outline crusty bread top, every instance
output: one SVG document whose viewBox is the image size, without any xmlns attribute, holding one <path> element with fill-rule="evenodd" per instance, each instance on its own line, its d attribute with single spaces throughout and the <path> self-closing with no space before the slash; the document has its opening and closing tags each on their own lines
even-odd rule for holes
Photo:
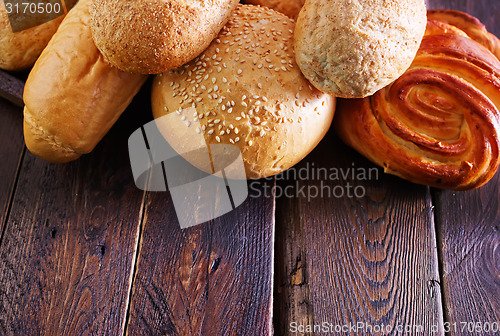
<svg viewBox="0 0 500 336">
<path fill-rule="evenodd" d="M 363 97 L 371 94 L 395 80 L 409 67 L 417 51 L 425 30 L 426 22 L 426 10 L 424 0 L 328 0 L 307 0 L 297 19 L 295 38 L 296 59 L 305 76 L 318 88 L 335 96 L 349 98 Z"/>
<path fill-rule="evenodd" d="M 130 102 L 146 79 L 146 76 L 122 72 L 106 63 L 94 44 L 90 32 L 89 24 L 90 16 L 88 11 L 90 0 L 80 0 L 76 6 L 70 11 L 32 69 L 26 83 L 23 96 L 25 104 L 24 133 L 27 146 L 31 152 L 48 161 L 59 163 L 66 162 L 76 159 L 82 154 L 90 152 L 111 127 Z"/>
<path fill-rule="evenodd" d="M 306 0 L 245 0 L 244 3 L 264 6 L 273 9 L 286 15 L 291 18 L 296 19 L 305 1 Z"/>
<path fill-rule="evenodd" d="M 293 166 L 305 156 L 317 145 L 329 128 L 334 113 L 335 99 L 312 87 L 300 72 L 293 58 L 293 20 L 280 13 L 264 7 L 249 5 L 240 5 L 234 12 L 230 20 L 210 46 L 196 59 L 177 69 L 156 77 L 153 84 L 152 105 L 155 118 L 170 114 L 186 123 L 182 127 L 174 127 L 168 124 L 161 130 L 171 145 L 180 153 L 184 153 L 197 134 L 203 134 L 208 144 L 233 144 L 241 150 L 248 178 L 258 178 L 274 175 Z M 197 121 L 201 127 L 195 130 Z M 196 109 L 196 115 L 190 107 Z"/>
<path fill-rule="evenodd" d="M 187 1 L 175 0 L 137 0 L 133 1 L 113 0 L 94 0 L 91 9 L 92 20 L 91 24 L 92 34 L 97 47 L 103 54 L 106 60 L 123 71 L 135 72 L 147 74 L 157 74 L 177 67 L 191 60 L 202 52 L 210 43 L 229 18 L 230 14 L 237 4 L 239 0 L 191 0 Z"/>
<path fill-rule="evenodd" d="M 53 20 L 34 27 L 29 29 L 13 33 L 7 13 L 3 2 L 0 6 L 0 69 L 9 70 L 22 70 L 28 68 L 34 64 L 36 60 L 47 44 L 65 16 L 63 15 Z"/>
</svg>

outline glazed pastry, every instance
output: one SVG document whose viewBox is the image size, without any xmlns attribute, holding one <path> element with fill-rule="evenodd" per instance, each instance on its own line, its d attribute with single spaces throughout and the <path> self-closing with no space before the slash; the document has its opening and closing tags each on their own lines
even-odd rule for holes
<svg viewBox="0 0 500 336">
<path fill-rule="evenodd" d="M 368 98 L 340 101 L 334 124 L 341 139 L 372 161 L 384 168 L 386 172 L 417 183 L 438 187 L 459 190 L 473 189 L 482 186 L 492 178 L 499 166 L 500 126 L 500 64 L 498 51 L 499 40 L 487 31 L 478 20 L 464 13 L 453 11 L 429 11 L 427 29 L 420 48 L 414 61 L 408 70 L 396 81 Z"/>
</svg>

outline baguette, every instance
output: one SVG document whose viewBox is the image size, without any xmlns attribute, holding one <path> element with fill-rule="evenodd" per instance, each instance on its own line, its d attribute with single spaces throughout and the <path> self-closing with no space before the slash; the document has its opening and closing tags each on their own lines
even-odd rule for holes
<svg viewBox="0 0 500 336">
<path fill-rule="evenodd" d="M 92 40 L 89 24 L 90 19 L 89 10 L 90 0 L 80 0 L 78 4 L 71 10 L 52 39 L 35 64 L 27 80 L 24 92 L 24 134 L 27 147 L 34 154 L 50 162 L 59 163 L 69 162 L 92 150 L 112 126 L 131 101 L 147 78 L 146 76 L 122 72 L 106 63 Z"/>
<path fill-rule="evenodd" d="M 14 32 L 11 26 L 5 5 L 1 2 L 0 7 L 0 69 L 12 71 L 24 70 L 33 65 L 56 31 L 64 17 L 64 14 L 52 20 L 25 30 Z"/>
</svg>

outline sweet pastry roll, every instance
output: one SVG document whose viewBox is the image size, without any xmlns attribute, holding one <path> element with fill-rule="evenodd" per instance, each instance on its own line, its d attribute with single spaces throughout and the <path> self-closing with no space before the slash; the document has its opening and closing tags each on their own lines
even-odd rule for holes
<svg viewBox="0 0 500 336">
<path fill-rule="evenodd" d="M 375 163 L 383 167 L 385 171 L 413 182 L 443 188 L 462 190 L 477 188 L 488 182 L 494 175 L 499 165 L 500 129 L 500 81 L 499 40 L 487 31 L 478 20 L 464 13 L 453 11 L 429 11 L 427 29 L 419 50 L 409 69 L 396 81 L 367 98 L 340 101 L 334 122 L 336 130 L 342 140 Z"/>
</svg>

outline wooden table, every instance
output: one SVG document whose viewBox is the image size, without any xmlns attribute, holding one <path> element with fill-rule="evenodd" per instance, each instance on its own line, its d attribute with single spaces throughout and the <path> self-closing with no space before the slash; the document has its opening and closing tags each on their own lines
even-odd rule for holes
<svg viewBox="0 0 500 336">
<path fill-rule="evenodd" d="M 339 181 L 326 181 L 330 187 L 351 185 L 362 187 L 363 197 L 317 197 L 309 199 L 299 192 L 292 197 L 267 197 L 262 192 L 274 186 L 318 187 L 322 181 L 313 179 L 298 181 L 269 179 L 252 186 L 254 194 L 233 212 L 197 227 L 180 230 L 169 192 L 143 192 L 135 187 L 129 163 L 126 140 L 134 130 L 152 118 L 149 103 L 149 89 L 147 85 L 93 153 L 67 165 L 53 165 L 36 158 L 25 149 L 22 133 L 22 108 L 0 98 L 0 309 L 0 335 L 304 335 L 398 335 L 397 326 L 410 330 L 406 335 L 444 335 L 445 326 L 451 330 L 450 335 L 479 335 L 478 326 L 500 322 L 500 237 L 499 174 L 486 186 L 470 192 L 441 191 L 417 185 L 380 173 L 378 178 L 365 181 L 348 177 Z M 296 167 L 373 168 L 372 164 L 344 145 L 330 132 L 314 152 Z M 491 31 L 500 37 L 500 1 L 494 0 L 432 0 L 428 7 L 463 10 L 481 19 Z M 324 323 L 337 332 L 299 332 L 304 328 Z M 19 83 L 15 80 L 8 90 L 10 99 L 19 104 Z M 382 325 L 393 327 L 393 332 L 375 333 Z M 500 332 L 490 332 L 483 335 L 500 335 Z"/>
</svg>

